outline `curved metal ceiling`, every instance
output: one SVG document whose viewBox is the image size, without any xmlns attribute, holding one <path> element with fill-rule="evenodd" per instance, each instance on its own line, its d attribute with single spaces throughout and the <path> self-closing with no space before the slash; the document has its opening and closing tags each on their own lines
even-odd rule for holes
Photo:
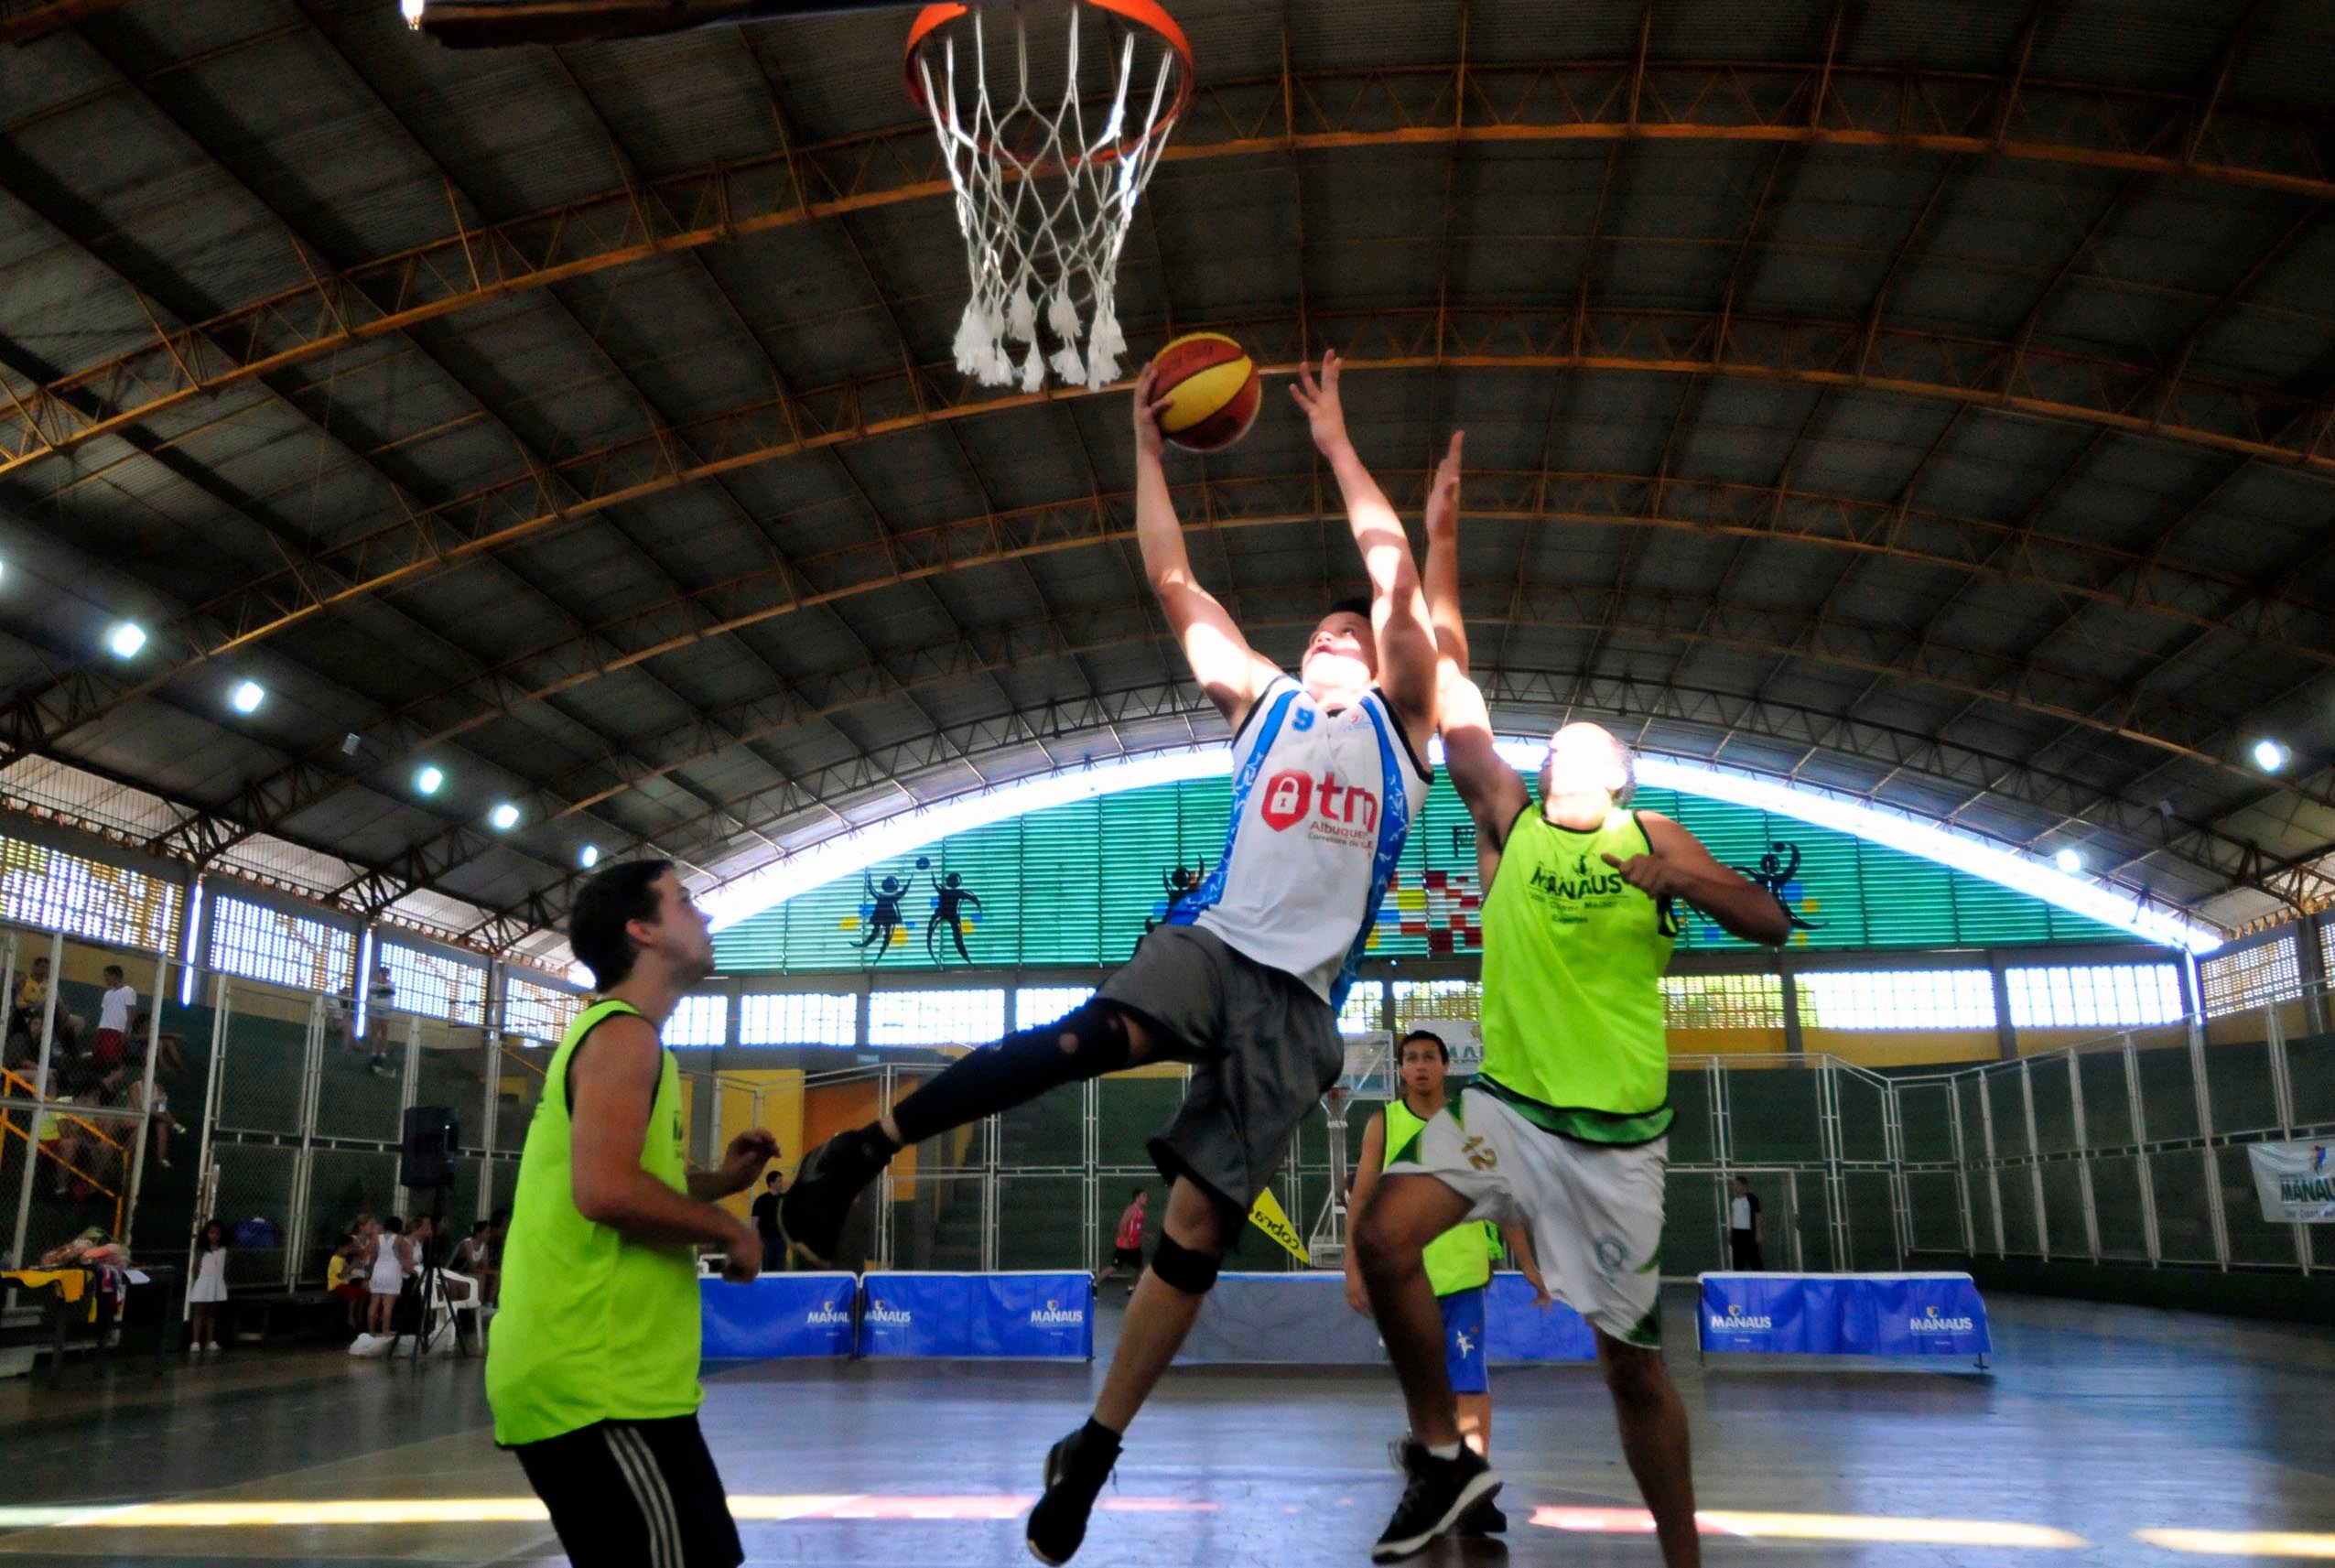
<svg viewBox="0 0 2335 1568">
<path fill-rule="evenodd" d="M 358 870 L 327 893 L 371 915 L 426 889 L 471 905 L 475 940 L 505 946 L 557 917 L 577 843 L 654 847 L 725 877 L 887 810 L 991 779 L 1216 733 L 1165 643 L 1134 568 L 1119 398 L 980 389 L 944 362 L 963 284 L 929 129 L 882 101 L 900 18 L 882 16 L 467 60 L 434 52 L 356 0 L 174 6 L 137 0 L 22 46 L 39 87 L 0 137 L 0 527 L 43 594 L 0 615 L 0 767 L 38 753 L 136 783 L 189 808 L 152 848 L 205 860 L 260 834 L 326 849 Z M 2104 877 L 2226 925 L 2335 891 L 2335 324 L 2318 282 L 2335 263 L 2335 118 L 2315 72 L 2335 27 L 2310 5 L 2056 0 L 1962 6 L 1949 28 L 1915 4 L 1626 6 L 1430 8 L 1188 0 L 1204 87 L 1130 244 L 1121 308 L 1135 351 L 1204 321 L 1283 369 L 1335 342 L 1353 363 L 1357 431 L 1399 501 L 1414 506 L 1444 428 L 1470 429 L 1465 577 L 1504 724 L 1601 712 L 1659 748 L 1842 788 L 2030 847 L 2082 842 Z M 1303 435 L 1267 423 L 1241 449 L 1177 476 L 1197 563 L 1271 651 L 1284 651 L 1351 568 Z M 255 722 L 220 714 L 209 689 L 228 671 L 280 693 Z M 138 662 L 104 659 L 93 633 L 118 612 L 154 633 Z M 460 787 L 421 802 L 404 782 L 418 759 L 442 759 Z M 524 807 L 512 836 L 476 825 L 490 795 Z M 2249 747 L 2275 733 L 2297 765 L 2265 777 Z"/>
</svg>

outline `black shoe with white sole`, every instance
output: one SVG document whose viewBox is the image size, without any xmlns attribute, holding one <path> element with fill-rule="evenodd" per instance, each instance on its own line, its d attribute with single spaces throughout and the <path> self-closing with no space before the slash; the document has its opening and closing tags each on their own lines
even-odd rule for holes
<svg viewBox="0 0 2335 1568">
<path fill-rule="evenodd" d="M 1091 1422 L 1056 1444 L 1047 1454 L 1043 1474 L 1044 1492 L 1029 1515 L 1024 1540 L 1033 1558 L 1054 1568 L 1068 1563 L 1081 1545 L 1097 1497 L 1111 1475 L 1121 1448 L 1119 1435 Z"/>
<path fill-rule="evenodd" d="M 873 1129 L 859 1129 L 836 1135 L 805 1159 L 795 1182 L 782 1196 L 778 1208 L 778 1224 L 790 1262 L 800 1260 L 820 1269 L 834 1267 L 845 1222 L 860 1192 L 881 1173 L 896 1151 Z"/>
<path fill-rule="evenodd" d="M 1414 1441 L 1404 1449 L 1404 1468 L 1409 1484 L 1385 1531 L 1371 1550 L 1373 1562 L 1390 1563 L 1419 1553 L 1435 1537 L 1452 1530 L 1478 1503 L 1488 1501 L 1499 1489 L 1502 1478 L 1481 1458 L 1463 1444 L 1456 1458 L 1438 1458 Z"/>
<path fill-rule="evenodd" d="M 1508 1520 L 1488 1495 L 1475 1505 L 1456 1523 L 1454 1532 L 1461 1536 L 1479 1538 L 1507 1532 Z"/>
</svg>

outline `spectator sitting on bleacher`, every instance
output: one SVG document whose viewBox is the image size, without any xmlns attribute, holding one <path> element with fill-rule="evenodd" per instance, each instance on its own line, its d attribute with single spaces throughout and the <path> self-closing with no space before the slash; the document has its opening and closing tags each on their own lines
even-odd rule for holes
<svg viewBox="0 0 2335 1568">
<path fill-rule="evenodd" d="M 45 1007 L 49 981 L 49 960 L 44 957 L 33 959 L 30 970 L 20 982 L 10 1014 L 8 1031 L 12 1037 L 21 1030 L 29 1040 L 37 1036 L 41 1014 Z"/>
</svg>

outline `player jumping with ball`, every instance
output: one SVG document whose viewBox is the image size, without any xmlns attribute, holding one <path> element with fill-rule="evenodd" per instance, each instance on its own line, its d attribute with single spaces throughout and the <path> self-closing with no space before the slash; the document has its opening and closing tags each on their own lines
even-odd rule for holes
<svg viewBox="0 0 2335 1568">
<path fill-rule="evenodd" d="M 1096 1498 L 1118 1459 L 1123 1433 L 1188 1333 L 1249 1207 L 1285 1155 L 1294 1127 L 1340 1076 L 1344 1054 L 1335 1012 L 1430 780 L 1422 757 L 1433 723 L 1435 650 L 1418 574 L 1401 524 L 1346 439 L 1335 354 L 1325 354 L 1318 385 L 1303 373 L 1292 392 L 1338 481 L 1373 591 L 1369 605 L 1326 615 L 1309 636 L 1297 679 L 1256 654 L 1220 603 L 1195 580 L 1162 467 L 1160 415 L 1168 406 L 1149 369 L 1136 385 L 1137 535 L 1149 581 L 1197 680 L 1232 727 L 1233 808 L 1225 849 L 1205 879 L 1087 1002 L 1062 1018 L 967 1055 L 866 1128 L 839 1135 L 813 1154 L 781 1206 L 781 1227 L 793 1249 L 820 1263 L 833 1259 L 851 1203 L 900 1148 L 1025 1102 L 1052 1088 L 1159 1059 L 1195 1064 L 1186 1100 L 1150 1150 L 1171 1187 L 1162 1236 L 1131 1300 L 1105 1386 L 1088 1423 L 1053 1445 L 1025 1536 L 1032 1553 L 1046 1564 L 1066 1563 L 1081 1544 Z"/>
</svg>

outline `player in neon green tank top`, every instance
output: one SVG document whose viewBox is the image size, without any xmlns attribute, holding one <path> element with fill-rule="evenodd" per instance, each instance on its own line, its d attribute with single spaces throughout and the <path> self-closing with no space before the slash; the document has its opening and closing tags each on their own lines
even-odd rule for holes
<svg viewBox="0 0 2335 1568">
<path fill-rule="evenodd" d="M 1527 1225 L 1550 1287 L 1591 1324 L 1631 1470 L 1652 1513 L 1668 1568 L 1700 1564 L 1686 1418 L 1659 1356 L 1659 1250 L 1669 1112 L 1661 979 L 1684 902 L 1745 939 L 1778 944 L 1789 935 L 1789 917 L 1771 893 L 1719 863 L 1687 830 L 1660 814 L 1627 810 L 1635 763 L 1627 747 L 1597 724 L 1568 723 L 1551 738 L 1537 802 L 1497 752 L 1482 694 L 1470 680 L 1457 589 L 1456 530 L 1460 443 L 1456 436 L 1431 492 L 1424 584 L 1444 666 L 1438 717 L 1449 771 L 1474 818 L 1485 888 L 1481 1074 L 1456 1108 L 1429 1124 L 1355 1226 L 1354 1241 L 1380 1330 L 1401 1380 L 1415 1440 L 1409 1488 L 1373 1558 L 1388 1562 L 1419 1550 L 1465 1511 L 1462 1479 L 1447 1468 L 1459 1448 L 1433 1292 L 1420 1262 L 1421 1247 L 1461 1219 L 1489 1217 Z"/>
<path fill-rule="evenodd" d="M 697 1418 L 701 1344 L 697 1257 L 700 1246 L 727 1249 L 726 1279 L 751 1283 L 760 1269 L 758 1233 L 712 1202 L 751 1186 L 777 1148 L 766 1130 L 740 1133 L 718 1171 L 690 1172 L 684 1154 L 684 1104 L 676 1064 L 657 1033 L 683 994 L 713 969 L 709 929 L 666 861 L 639 861 L 607 867 L 584 883 L 569 910 L 570 944 L 608 993 L 577 1018 L 545 1071 L 543 1091 L 524 1142 L 503 1252 L 500 1313 L 493 1323 L 485 1375 L 497 1443 L 514 1451 L 578 1568 L 659 1563 L 695 1568 L 736 1568 L 743 1554 Z"/>
<path fill-rule="evenodd" d="M 1542 1308 L 1551 1301 L 1535 1261 L 1528 1234 L 1520 1227 L 1472 1221 L 1443 1233 L 1422 1249 L 1423 1264 L 1442 1315 L 1446 1362 L 1464 1442 L 1478 1456 L 1488 1454 L 1492 1409 L 1484 1346 L 1486 1291 L 1503 1249 L 1531 1284 Z M 1368 1120 L 1357 1161 L 1348 1212 L 1357 1214 L 1367 1207 L 1383 1172 L 1409 1156 L 1411 1146 L 1429 1122 L 1445 1109 L 1450 1051 L 1443 1037 L 1430 1030 L 1413 1029 L 1396 1042 L 1397 1096 Z M 1506 1519 L 1489 1498 L 1477 1503 L 1457 1527 L 1464 1535 L 1484 1535 L 1505 1530 Z M 1348 1303 L 1366 1316 L 1370 1311 L 1357 1261 L 1349 1248 L 1345 1268 Z"/>
</svg>

